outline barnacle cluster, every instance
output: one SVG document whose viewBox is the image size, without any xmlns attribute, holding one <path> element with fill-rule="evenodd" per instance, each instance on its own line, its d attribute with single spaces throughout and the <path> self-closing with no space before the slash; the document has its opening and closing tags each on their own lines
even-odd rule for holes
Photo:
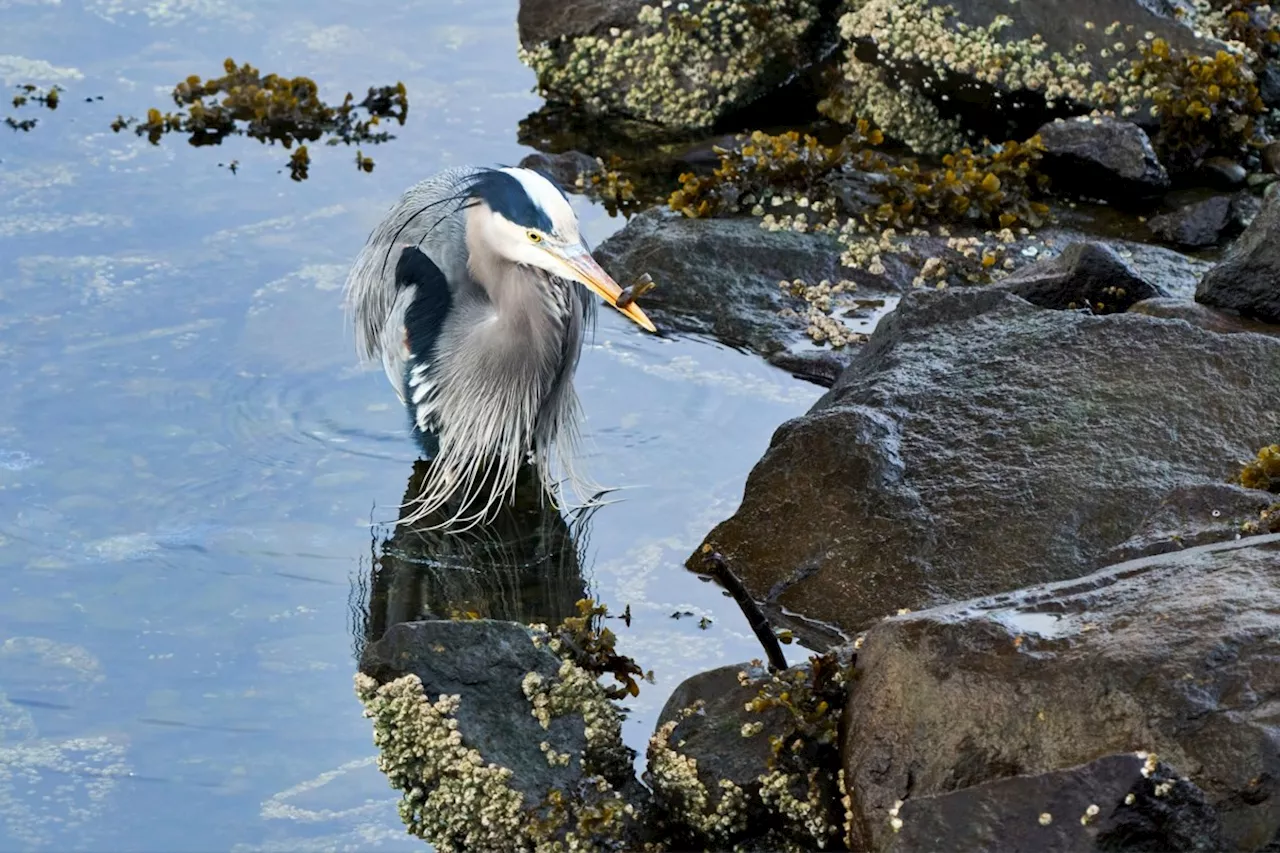
<svg viewBox="0 0 1280 853">
<path fill-rule="evenodd" d="M 217 145 L 230 135 L 243 135 L 268 145 L 278 142 L 287 150 L 299 143 L 289 162 L 291 176 L 296 180 L 305 180 L 310 159 L 305 144 L 325 138 L 328 145 L 360 143 L 377 144 L 395 138 L 382 128 L 383 120 L 394 120 L 402 126 L 407 116 L 407 93 L 403 83 L 376 88 L 370 87 L 365 98 L 357 104 L 350 92 L 339 105 L 327 105 L 319 96 L 317 84 L 308 77 L 285 78 L 274 74 L 263 75 L 248 63 L 239 66 L 230 57 L 224 61 L 225 76 L 204 81 L 194 74 L 176 85 L 171 97 L 181 109 L 171 114 L 152 107 L 144 120 L 118 117 L 111 127 L 117 132 L 130 128 L 156 145 L 166 133 L 185 133 L 192 146 Z M 357 152 L 357 169 L 367 172 L 373 169 L 373 161 Z"/>
<path fill-rule="evenodd" d="M 523 795 L 511 787 L 512 770 L 485 761 L 478 751 L 464 744 L 455 715 L 461 703 L 458 696 L 440 696 L 433 703 L 425 694 L 421 680 L 411 673 L 382 685 L 362 672 L 355 677 L 356 692 L 365 707 L 364 715 L 374 721 L 374 742 L 379 750 L 378 766 L 394 787 L 404 792 L 399 804 L 400 816 L 411 833 L 431 840 L 437 850 L 447 853 L 483 849 L 518 849 L 532 846 L 526 832 Z"/>
<path fill-rule="evenodd" d="M 893 84 L 886 70 L 857 59 L 851 46 L 846 61 L 837 74 L 830 75 L 826 96 L 817 105 L 818 111 L 839 124 L 855 125 L 860 117 L 868 119 L 879 127 L 891 129 L 892 135 L 917 154 L 936 155 L 959 148 L 967 141 L 959 121 L 954 118 L 943 118 L 931 100 L 916 89 Z"/>
<path fill-rule="evenodd" d="M 699 842 L 721 844 L 729 842 L 748 827 L 748 800 L 745 792 L 730 780 L 719 780 L 718 791 L 713 793 L 699 776 L 697 759 L 680 752 L 671 742 L 674 732 L 681 722 L 700 710 L 700 704 L 682 710 L 677 716 L 660 726 L 650 738 L 647 751 L 648 768 L 645 776 L 653 790 L 657 807 L 664 814 L 670 827 L 678 832 L 691 832 Z"/>
<path fill-rule="evenodd" d="M 618 113 L 676 128 L 706 128 L 727 110 L 743 104 L 786 77 L 804 62 L 804 39 L 819 18 L 817 3 L 812 0 L 656 0 L 640 8 L 632 26 L 612 29 L 605 35 L 584 35 L 519 49 L 520 60 L 537 72 L 539 94 L 551 101 L 564 101 L 592 113 Z"/>
<path fill-rule="evenodd" d="M 531 704 L 531 713 L 545 730 L 554 718 L 570 715 L 581 716 L 587 747 L 581 761 L 585 771 L 608 778 L 621 778 L 628 772 L 632 756 L 630 750 L 623 745 L 621 734 L 621 714 L 608 698 L 595 676 L 568 660 L 563 660 L 555 679 L 545 679 L 537 673 L 528 673 L 521 684 L 522 691 Z"/>
<path fill-rule="evenodd" d="M 801 315 L 806 324 L 806 333 L 817 343 L 829 343 L 832 348 L 840 348 L 851 342 L 865 342 L 866 336 L 853 331 L 832 315 L 836 309 L 849 303 L 849 296 L 856 291 L 856 283 L 848 280 L 841 280 L 834 283 L 824 279 L 812 286 L 799 279 L 791 281 L 780 281 L 779 286 L 782 292 L 805 301 L 805 313 Z M 789 309 L 784 309 L 783 316 Z"/>
<path fill-rule="evenodd" d="M 1267 533 L 1280 533 L 1280 501 L 1260 510 L 1256 520 L 1250 519 L 1241 524 L 1241 533 L 1245 535 L 1257 535 Z"/>
<path fill-rule="evenodd" d="M 1255 458 L 1244 464 L 1236 479 L 1243 487 L 1280 493 L 1280 443 L 1260 448 Z"/>
</svg>

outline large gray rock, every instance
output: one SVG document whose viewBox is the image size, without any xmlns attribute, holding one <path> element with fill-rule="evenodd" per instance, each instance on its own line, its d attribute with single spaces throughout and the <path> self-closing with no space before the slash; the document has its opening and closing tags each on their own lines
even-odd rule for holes
<svg viewBox="0 0 1280 853">
<path fill-rule="evenodd" d="M 1114 118 L 1083 116 L 1046 123 L 1039 132 L 1046 149 L 1042 165 L 1053 181 L 1053 186 L 1061 192 L 1093 198 L 1125 202 L 1162 193 L 1170 186 L 1168 174 L 1159 160 L 1146 133 L 1135 124 Z"/>
<path fill-rule="evenodd" d="M 1228 483 L 1209 483 L 1176 487 L 1144 520 L 1133 536 L 1110 551 L 1107 556 L 1107 562 L 1116 562 L 1180 550 L 1207 544 L 1234 540 L 1256 527 L 1259 532 L 1269 532 L 1260 523 L 1260 513 L 1277 503 L 1277 495 Z"/>
<path fill-rule="evenodd" d="M 1272 189 L 1267 192 L 1261 210 L 1217 266 L 1204 275 L 1196 294 L 1196 300 L 1206 305 L 1235 311 L 1246 317 L 1273 324 L 1280 324 L 1280 193 Z"/>
<path fill-rule="evenodd" d="M 1223 481 L 1280 431 L 1280 408 L 1271 377 L 1280 376 L 1280 339 L 1251 334 L 1218 335 L 1183 324 L 1134 314 L 1099 316 L 1038 309 L 1014 295 L 995 290 L 910 292 L 878 328 L 834 387 L 805 415 L 781 426 L 748 479 L 740 509 L 708 535 L 705 542 L 724 555 L 751 593 L 783 620 L 788 611 L 857 631 L 888 614 L 1085 574 L 1098 568 L 1107 551 L 1132 536 L 1149 512 L 1177 485 Z"/>
<path fill-rule="evenodd" d="M 902 825 L 883 847 L 901 853 L 941 850 L 989 851 L 1003 853 L 1101 853 L 1109 850 L 1216 853 L 1222 850 L 1220 820 L 1199 789 L 1162 762 L 1152 770 L 1140 753 L 1124 753 L 1104 757 L 1078 767 L 999 779 L 954 791 L 910 797 L 895 814 Z"/>
<path fill-rule="evenodd" d="M 888 812 L 901 800 L 925 799 L 921 813 L 938 812 L 926 799 L 1000 780 L 1065 770 L 1120 752 L 1151 751 L 1201 790 L 1221 821 L 1222 841 L 1210 850 L 1259 850 L 1280 837 L 1280 740 L 1274 710 L 1280 702 L 1280 535 L 1269 535 L 1119 564 L 1080 579 L 886 619 L 865 634 L 843 721 L 845 779 L 855 812 L 855 833 L 868 851 L 935 848 L 896 846 Z M 1212 841 L 1212 826 L 1193 796 L 1183 799 L 1198 830 L 1188 840 Z M 1204 849 L 1203 842 L 1130 846 L 1116 841 L 1103 849 Z M 1048 788 L 1017 779 L 1030 808 Z M 1113 785 L 1099 804 L 1102 819 L 1115 807 Z M 971 790 L 967 801 L 978 805 L 990 794 Z M 1078 822 L 1084 811 L 1050 817 Z M 904 824 L 913 812 L 904 806 L 898 809 Z M 1175 784 L 1163 792 L 1182 797 Z M 1008 792 L 996 800 L 1012 805 Z"/>
<path fill-rule="evenodd" d="M 1251 194 L 1241 193 L 1234 195 L 1216 195 L 1189 203 L 1173 211 L 1153 217 L 1148 222 L 1149 228 L 1159 240 L 1181 248 L 1194 249 L 1216 246 L 1239 233 L 1257 213 L 1258 203 Z"/>
</svg>

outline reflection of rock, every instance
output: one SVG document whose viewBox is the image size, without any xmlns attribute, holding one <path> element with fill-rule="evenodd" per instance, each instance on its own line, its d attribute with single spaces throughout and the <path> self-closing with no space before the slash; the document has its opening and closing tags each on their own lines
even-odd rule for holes
<svg viewBox="0 0 1280 853">
<path fill-rule="evenodd" d="M 1280 375 L 1280 339 L 1250 334 L 1221 335 L 1135 314 L 1097 316 L 1042 310 L 999 290 L 911 292 L 881 324 L 831 391 L 805 415 L 779 427 L 768 451 L 749 476 L 740 509 L 706 537 L 735 567 L 751 594 L 774 607 L 857 630 L 900 608 L 913 608 L 1082 575 L 1097 568 L 1107 551 L 1132 536 L 1153 507 L 1178 485 L 1222 481 L 1280 431 L 1274 384 L 1256 378 Z"/>
<path fill-rule="evenodd" d="M 1280 193 L 1273 188 L 1267 191 L 1261 211 L 1231 248 L 1221 262 L 1204 276 L 1197 291 L 1196 300 L 1206 305 L 1236 311 L 1245 317 L 1280 325 Z"/>
<path fill-rule="evenodd" d="M 1060 119 L 1042 126 L 1038 131 L 1046 148 L 1043 165 L 1057 189 L 1069 194 L 1121 202 L 1159 194 L 1169 187 L 1168 175 L 1159 161 L 1146 133 L 1134 124 L 1113 118 L 1083 116 L 1066 120 Z"/>
<path fill-rule="evenodd" d="M 676 129 L 706 128 L 790 81 L 797 73 L 813 65 L 833 46 L 834 38 L 823 32 L 818 4 L 812 0 L 698 0 L 677 4 L 607 3 L 582 0 L 568 4 L 553 0 L 522 0 L 519 16 L 522 60 L 537 72 L 539 90 L 548 101 L 569 104 L 588 113 L 628 116 Z"/>
<path fill-rule="evenodd" d="M 1092 803 L 1098 806 L 1096 831 L 1127 824 L 1156 833 L 1147 849 L 1258 850 L 1280 832 L 1280 738 L 1271 716 L 1280 695 L 1280 535 L 1273 534 L 1120 564 L 1079 579 L 891 618 L 874 625 L 863 638 L 843 723 L 845 777 L 856 815 L 856 834 L 869 850 L 923 849 L 896 842 L 892 816 L 901 820 L 908 839 L 928 840 L 927 829 L 951 826 L 956 809 L 988 807 L 964 833 L 1015 819 L 1035 821 L 1038 803 L 1061 803 L 1050 819 L 1078 824 Z M 1202 792 L 1221 820 L 1222 842 L 1217 844 L 1212 821 L 1194 789 L 1157 767 L 1154 755 L 1167 762 Z M 1148 749 L 1153 778 L 1136 780 L 1131 762 L 1106 756 Z M 1059 837 L 1059 846 L 1009 848 L 1067 850 L 1128 849 Z M 1034 824 L 1020 828 L 1012 840 L 1037 838 Z M 919 832 L 905 828 L 914 813 L 926 824 Z M 1135 783 L 1135 803 L 1125 803 L 1126 780 Z M 999 779 L 1008 784 L 974 789 Z"/>
<path fill-rule="evenodd" d="M 942 849 L 979 850 L 998 838 L 1000 850 L 1021 853 L 1090 853 L 1101 850 L 1132 849 L 1213 853 L 1222 849 L 1220 821 L 1214 809 L 1206 803 L 1203 792 L 1162 761 L 1151 766 L 1141 752 L 1108 755 L 1078 767 L 1004 778 L 957 790 L 908 798 L 892 817 L 901 822 L 895 834 L 885 840 L 882 849 L 903 853 Z"/>
<path fill-rule="evenodd" d="M 1077 242 L 1069 245 L 1057 256 L 1023 268 L 1002 282 L 1002 287 L 1040 307 L 1055 309 L 1088 309 L 1098 314 L 1122 312 L 1139 300 L 1168 295 L 1157 286 L 1144 279 L 1112 248 L 1105 243 L 1091 242 Z"/>
<path fill-rule="evenodd" d="M 367 600 L 357 603 L 357 620 L 362 623 L 360 641 L 375 641 L 396 623 L 468 615 L 519 622 L 556 624 L 576 612 L 576 602 L 587 595 L 579 548 L 587 535 L 589 515 L 579 515 L 571 525 L 545 501 L 530 479 L 517 488 L 515 503 L 504 504 L 490 523 L 467 530 L 428 529 L 446 517 L 424 519 L 421 524 L 397 526 L 376 555 L 368 585 Z M 418 459 L 406 489 L 404 513 L 412 507 L 410 500 L 418 494 L 430 463 Z"/>
</svg>

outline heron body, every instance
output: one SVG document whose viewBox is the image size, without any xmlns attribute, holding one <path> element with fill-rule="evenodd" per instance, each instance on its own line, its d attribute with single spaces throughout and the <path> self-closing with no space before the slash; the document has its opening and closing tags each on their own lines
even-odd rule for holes
<svg viewBox="0 0 1280 853">
<path fill-rule="evenodd" d="M 594 324 L 597 295 L 616 307 L 623 290 L 595 263 L 579 233 L 577 218 L 563 191 L 545 175 L 529 169 L 461 167 L 442 172 L 407 189 L 371 234 L 348 275 L 345 297 L 355 323 L 358 351 L 364 360 L 379 360 L 409 415 L 412 433 L 433 465 L 424 482 L 419 507 L 407 520 L 416 521 L 449 505 L 459 506 L 450 523 L 478 522 L 514 490 L 519 469 L 528 462 L 542 471 L 547 485 L 553 460 L 572 478 L 580 410 L 572 382 L 587 328 Z M 649 331 L 655 328 L 642 311 L 624 298 L 622 312 Z"/>
</svg>

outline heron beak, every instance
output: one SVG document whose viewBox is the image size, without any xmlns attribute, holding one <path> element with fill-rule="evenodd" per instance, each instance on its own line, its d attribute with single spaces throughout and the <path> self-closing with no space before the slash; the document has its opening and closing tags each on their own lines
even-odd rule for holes
<svg viewBox="0 0 1280 853">
<path fill-rule="evenodd" d="M 556 252 L 557 256 L 567 267 L 571 273 L 569 277 L 583 284 L 606 301 L 610 306 L 618 308 L 617 301 L 623 290 L 600 266 L 584 247 L 578 245 L 570 248 L 562 254 Z M 650 333 L 658 330 L 636 303 L 633 302 L 618 310 Z"/>
</svg>

